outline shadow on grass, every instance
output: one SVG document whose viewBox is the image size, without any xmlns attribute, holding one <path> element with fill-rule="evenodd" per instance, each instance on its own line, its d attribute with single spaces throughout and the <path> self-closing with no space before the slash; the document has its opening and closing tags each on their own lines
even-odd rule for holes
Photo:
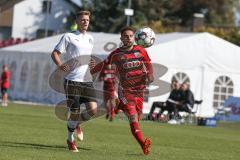
<svg viewBox="0 0 240 160">
<path fill-rule="evenodd" d="M 67 150 L 67 146 L 55 145 L 48 145 L 40 144 L 28 143 L 16 142 L 0 141 L 0 146 L 9 147 L 15 147 L 26 148 L 41 149 L 54 149 L 52 150 L 62 149 Z M 78 149 L 87 151 L 92 150 L 88 148 L 78 147 Z"/>
</svg>

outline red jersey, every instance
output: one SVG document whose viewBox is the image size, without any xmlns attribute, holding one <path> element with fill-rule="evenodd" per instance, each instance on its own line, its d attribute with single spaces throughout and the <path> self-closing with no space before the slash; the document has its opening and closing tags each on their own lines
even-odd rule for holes
<svg viewBox="0 0 240 160">
<path fill-rule="evenodd" d="M 103 88 L 105 92 L 104 93 L 104 97 L 106 100 L 110 99 L 114 99 L 114 95 L 115 89 L 114 87 L 115 83 L 115 75 L 116 71 L 115 68 L 112 67 L 112 65 L 105 65 L 100 74 L 100 79 L 103 80 L 104 84 L 103 82 Z"/>
<path fill-rule="evenodd" d="M 8 71 L 4 71 L 1 76 L 1 88 L 3 88 L 8 89 L 9 87 L 10 76 L 10 72 Z"/>
<path fill-rule="evenodd" d="M 124 90 L 133 91 L 137 91 L 145 89 L 146 85 L 146 82 L 148 75 L 153 73 L 152 66 L 150 62 L 150 59 L 145 49 L 139 46 L 135 45 L 134 45 L 131 51 L 124 51 L 119 48 L 110 53 L 108 57 L 105 61 L 105 65 L 110 65 L 108 64 L 114 65 L 117 71 L 117 76 L 119 80 L 119 89 Z"/>
</svg>

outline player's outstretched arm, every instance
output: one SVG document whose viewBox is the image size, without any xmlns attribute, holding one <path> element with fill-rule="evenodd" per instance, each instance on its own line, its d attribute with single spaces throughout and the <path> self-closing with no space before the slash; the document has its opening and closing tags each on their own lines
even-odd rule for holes
<svg viewBox="0 0 240 160">
<path fill-rule="evenodd" d="M 90 71 L 90 72 L 92 75 L 97 73 L 101 72 L 104 66 L 104 61 L 100 62 L 101 63 L 96 64 L 96 62 L 93 61 L 95 60 L 91 60 L 90 64 L 91 62 Z M 95 63 L 95 65 L 93 64 Z"/>
</svg>

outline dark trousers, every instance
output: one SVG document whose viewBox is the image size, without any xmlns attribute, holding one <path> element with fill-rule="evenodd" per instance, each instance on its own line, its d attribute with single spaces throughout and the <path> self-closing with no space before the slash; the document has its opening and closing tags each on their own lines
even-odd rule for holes
<svg viewBox="0 0 240 160">
<path fill-rule="evenodd" d="M 158 114 L 157 115 L 157 120 L 161 114 L 166 110 L 167 110 L 167 107 L 166 102 L 162 102 L 156 101 L 158 102 L 153 102 L 153 103 L 148 116 L 148 120 L 153 120 L 152 114 L 153 114 L 156 108 L 159 108 L 160 110 Z"/>
</svg>

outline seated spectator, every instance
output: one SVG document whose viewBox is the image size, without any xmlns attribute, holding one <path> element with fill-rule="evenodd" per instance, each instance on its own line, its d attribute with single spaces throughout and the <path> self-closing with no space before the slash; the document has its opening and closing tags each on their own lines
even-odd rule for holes
<svg viewBox="0 0 240 160">
<path fill-rule="evenodd" d="M 190 85 L 187 81 L 185 84 L 184 82 L 181 86 L 182 96 L 183 96 L 181 101 L 181 105 L 179 105 L 177 109 L 179 110 L 177 111 L 184 111 L 190 113 L 191 113 L 193 107 L 195 102 L 193 93 L 192 92 L 190 89 Z"/>
<path fill-rule="evenodd" d="M 180 105 L 176 106 L 175 111 L 174 109 L 175 114 L 174 112 L 175 117 L 174 118 L 175 120 L 179 120 L 180 122 L 184 122 L 184 118 L 183 120 L 181 116 L 180 116 L 179 112 L 186 112 L 190 114 L 194 113 L 193 110 L 194 104 L 201 104 L 202 102 L 202 100 L 194 100 L 194 96 L 193 93 L 190 89 L 190 84 L 187 82 L 186 82 L 181 85 L 181 87 L 182 97 Z"/>
<path fill-rule="evenodd" d="M 177 108 L 182 104 L 181 102 L 183 97 L 183 93 L 180 89 L 181 86 L 179 82 L 176 82 L 174 88 L 171 92 L 169 98 L 167 100 L 167 107 L 169 115 L 170 120 L 176 120 L 177 114 L 178 116 L 178 112 Z"/>
<path fill-rule="evenodd" d="M 156 108 L 160 108 L 160 110 L 157 116 L 157 120 L 161 114 L 166 110 L 169 112 L 167 113 L 171 113 L 175 110 L 176 106 L 176 105 L 180 104 L 181 97 L 182 97 L 180 89 L 180 84 L 176 81 L 172 81 L 171 88 L 171 92 L 169 97 L 167 101 L 165 102 L 153 102 L 151 109 L 148 116 L 148 119 L 151 120 L 153 119 L 152 115 L 154 112 Z M 171 116 L 170 118 L 172 118 Z"/>
</svg>

